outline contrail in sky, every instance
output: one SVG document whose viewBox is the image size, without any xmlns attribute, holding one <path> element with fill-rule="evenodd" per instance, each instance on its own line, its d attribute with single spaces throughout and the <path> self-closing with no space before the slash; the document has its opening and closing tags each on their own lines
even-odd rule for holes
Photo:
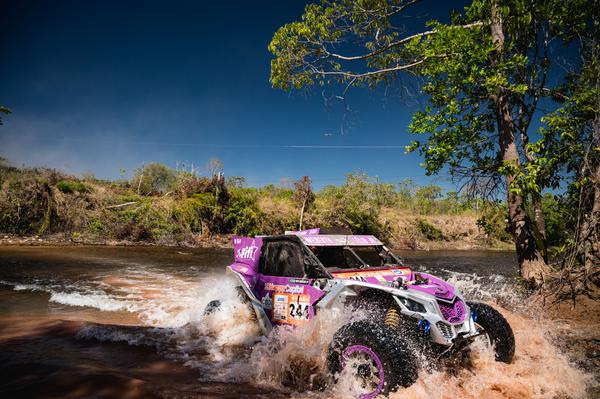
<svg viewBox="0 0 600 399">
<path fill-rule="evenodd" d="M 279 145 L 275 144 L 220 144 L 200 143 L 196 144 L 192 143 L 176 143 L 162 142 L 140 141 L 128 141 L 127 144 L 138 145 L 174 146 L 189 147 L 200 147 L 223 148 L 268 148 L 291 149 L 405 149 L 406 145 L 317 145 L 283 144 Z M 76 139 L 64 138 L 59 141 L 72 142 L 83 142 L 88 143 L 92 142 L 96 143 L 115 144 L 126 144 L 122 141 Z"/>
</svg>

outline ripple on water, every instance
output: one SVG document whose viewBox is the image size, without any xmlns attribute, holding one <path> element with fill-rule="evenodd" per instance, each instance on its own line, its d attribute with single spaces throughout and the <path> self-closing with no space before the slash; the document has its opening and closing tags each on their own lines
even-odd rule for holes
<svg viewBox="0 0 600 399">
<path fill-rule="evenodd" d="M 41 291 L 49 293 L 51 302 L 76 307 L 91 307 L 104 312 L 123 311 L 135 313 L 144 325 L 132 328 L 128 327 L 93 325 L 84 326 L 78 333 L 78 338 L 117 342 L 152 347 L 164 357 L 177 360 L 198 371 L 202 379 L 208 381 L 249 382 L 281 389 L 285 386 L 293 392 L 312 391 L 294 395 L 320 397 L 349 397 L 357 389 L 343 380 L 321 392 L 314 391 L 325 386 L 328 378 L 325 372 L 327 346 L 336 330 L 349 320 L 351 316 L 329 311 L 322 312 L 314 322 L 302 330 L 278 329 L 267 338 L 261 337 L 250 311 L 238 298 L 234 282 L 223 277 L 199 276 L 172 275 L 151 270 L 130 268 L 115 272 L 101 274 L 88 281 L 71 282 L 47 280 L 23 283 L 0 282 L 18 291 Z M 467 297 L 492 302 L 505 316 L 514 330 L 516 342 L 516 355 L 511 365 L 495 362 L 491 349 L 481 344 L 474 346 L 471 356 L 472 364 L 453 373 L 442 371 L 421 371 L 417 382 L 411 387 L 392 394 L 390 398 L 521 398 L 584 397 L 586 388 L 595 382 L 592 378 L 569 362 L 548 336 L 556 328 L 552 321 L 533 315 L 535 311 L 514 294 L 508 278 L 501 276 L 482 276 L 446 271 L 449 281 L 456 285 Z M 223 300 L 222 311 L 203 317 L 203 308 L 213 299 Z"/>
</svg>

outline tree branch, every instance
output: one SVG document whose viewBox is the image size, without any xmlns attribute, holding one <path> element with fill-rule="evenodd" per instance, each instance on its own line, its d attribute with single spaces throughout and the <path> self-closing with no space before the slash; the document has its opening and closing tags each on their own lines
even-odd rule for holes
<svg viewBox="0 0 600 399">
<path fill-rule="evenodd" d="M 432 35 L 438 32 L 436 30 L 432 30 L 412 35 L 397 41 L 391 43 L 385 46 L 370 53 L 365 54 L 356 56 L 346 56 L 328 51 L 323 44 L 322 47 L 323 51 L 329 56 L 342 60 L 349 61 L 360 60 L 370 58 L 377 55 L 382 53 L 392 48 L 405 44 L 414 39 L 431 35 Z M 473 23 L 459 26 L 453 26 L 450 28 L 464 28 L 466 29 L 474 27 L 482 26 L 484 22 L 478 21 Z"/>
<path fill-rule="evenodd" d="M 313 73 L 324 76 L 331 75 L 341 76 L 349 78 L 359 79 L 381 74 L 409 69 L 425 62 L 428 57 L 425 57 L 422 59 L 409 64 L 399 65 L 394 67 L 386 68 L 368 72 L 356 74 L 355 73 L 340 71 L 326 71 L 320 70 L 313 66 L 311 66 Z"/>
</svg>

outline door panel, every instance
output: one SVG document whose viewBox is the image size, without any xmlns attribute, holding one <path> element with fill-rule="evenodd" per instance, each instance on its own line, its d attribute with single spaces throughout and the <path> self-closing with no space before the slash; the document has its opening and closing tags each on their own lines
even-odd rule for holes
<svg viewBox="0 0 600 399">
<path fill-rule="evenodd" d="M 256 287 L 258 298 L 261 302 L 266 313 L 270 318 L 273 324 L 295 325 L 294 326 L 304 325 L 314 317 L 314 303 L 324 295 L 323 291 L 317 288 L 312 286 L 312 280 L 308 279 L 259 275 L 258 281 Z"/>
</svg>

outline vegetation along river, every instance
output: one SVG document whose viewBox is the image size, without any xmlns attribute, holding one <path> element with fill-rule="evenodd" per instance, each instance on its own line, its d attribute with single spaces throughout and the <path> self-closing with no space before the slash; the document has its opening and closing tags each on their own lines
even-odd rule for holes
<svg viewBox="0 0 600 399">
<path fill-rule="evenodd" d="M 231 250 L 146 247 L 42 247 L 0 246 L 0 397 L 186 398 L 205 397 L 349 397 L 352 389 L 340 383 L 336 386 L 323 386 L 324 349 L 342 321 L 324 316 L 303 330 L 283 330 L 261 340 L 246 307 L 240 306 L 232 284 L 224 274 L 224 267 L 232 260 Z M 517 349 L 514 361 L 510 365 L 494 362 L 490 349 L 483 346 L 475 348 L 468 363 L 449 370 L 431 367 L 420 372 L 419 379 L 411 388 L 391 394 L 391 398 L 455 398 L 598 397 L 598 315 L 575 314 L 566 306 L 564 313 L 547 313 L 541 303 L 523 299 L 516 294 L 513 282 L 517 272 L 515 256 L 512 252 L 473 251 L 431 251 L 427 252 L 399 252 L 407 265 L 442 276 L 458 286 L 468 298 L 487 301 L 499 307 L 514 329 Z M 204 317 L 203 310 L 209 300 L 221 298 L 227 311 Z"/>
</svg>

